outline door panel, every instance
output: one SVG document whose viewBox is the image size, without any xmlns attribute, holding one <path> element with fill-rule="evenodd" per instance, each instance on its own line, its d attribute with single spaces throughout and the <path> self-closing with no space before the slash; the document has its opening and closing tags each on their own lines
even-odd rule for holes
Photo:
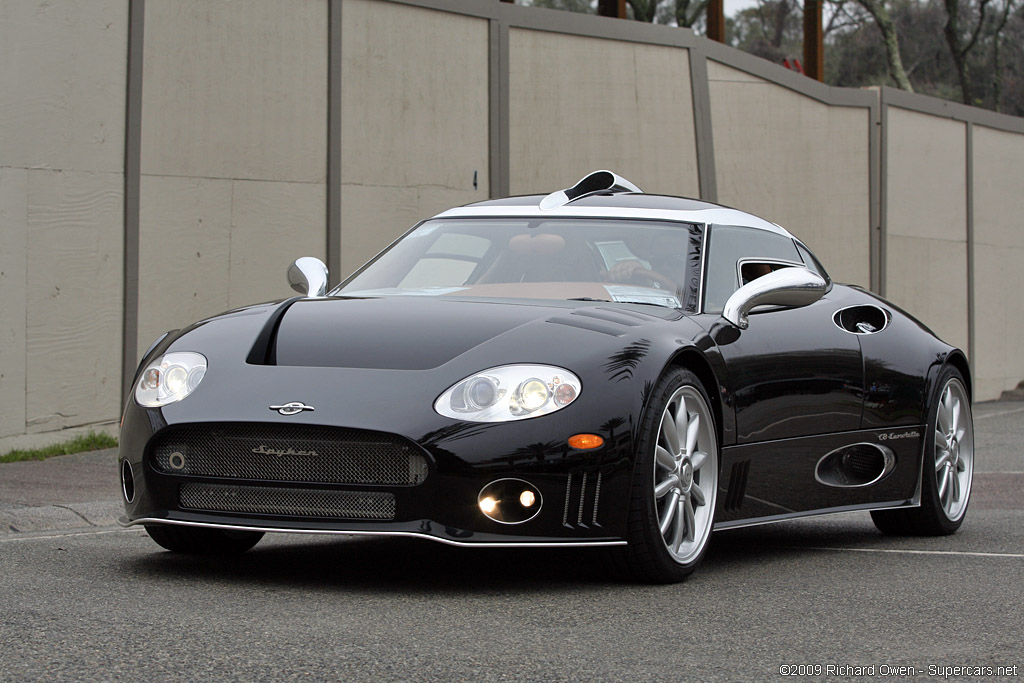
<svg viewBox="0 0 1024 683">
<path fill-rule="evenodd" d="M 736 414 L 737 440 L 740 444 L 859 429 L 863 402 L 863 366 L 858 338 L 839 329 L 831 320 L 837 305 L 827 295 L 816 303 L 799 308 L 756 311 L 750 315 L 748 329 L 733 333 L 734 340 L 718 338 L 719 348 L 727 366 L 732 390 L 730 398 Z"/>
</svg>

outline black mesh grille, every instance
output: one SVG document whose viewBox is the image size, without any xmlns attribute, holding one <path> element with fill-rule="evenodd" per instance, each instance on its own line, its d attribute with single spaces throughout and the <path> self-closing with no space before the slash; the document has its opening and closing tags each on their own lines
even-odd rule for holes
<svg viewBox="0 0 1024 683">
<path fill-rule="evenodd" d="M 173 427 L 161 434 L 151 448 L 152 462 L 156 470 L 167 474 L 257 480 L 261 481 L 344 484 L 415 485 L 423 482 L 428 472 L 427 461 L 414 445 L 396 436 L 378 432 L 316 426 L 255 424 L 198 424 Z"/>
<path fill-rule="evenodd" d="M 179 501 L 181 508 L 206 511 L 370 520 L 392 520 L 395 515 L 395 498 L 391 493 L 260 487 L 256 486 L 187 483 L 180 486 Z"/>
</svg>

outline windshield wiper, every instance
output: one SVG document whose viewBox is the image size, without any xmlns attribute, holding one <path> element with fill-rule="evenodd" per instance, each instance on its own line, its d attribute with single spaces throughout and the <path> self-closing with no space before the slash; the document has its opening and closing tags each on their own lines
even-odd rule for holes
<svg viewBox="0 0 1024 683">
<path fill-rule="evenodd" d="M 569 301 L 578 301 L 601 302 L 606 302 L 610 304 L 611 300 L 607 299 L 588 297 L 574 297 L 566 299 Z"/>
</svg>

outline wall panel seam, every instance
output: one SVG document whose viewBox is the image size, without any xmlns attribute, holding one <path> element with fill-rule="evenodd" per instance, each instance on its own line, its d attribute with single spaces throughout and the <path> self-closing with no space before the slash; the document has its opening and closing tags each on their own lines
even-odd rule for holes
<svg viewBox="0 0 1024 683">
<path fill-rule="evenodd" d="M 121 399 L 120 405 L 124 406 L 129 398 L 137 364 L 138 329 L 141 165 L 141 143 L 145 0 L 130 0 L 128 4 L 128 23 L 125 131 L 123 244 L 122 356 Z"/>
<path fill-rule="evenodd" d="M 689 54 L 691 93 L 691 99 L 693 111 L 696 157 L 700 199 L 717 203 L 717 180 L 713 138 L 713 126 L 710 101 L 710 90 L 706 56 L 699 49 L 690 49 Z"/>
<path fill-rule="evenodd" d="M 339 283 L 341 272 L 341 210 L 342 120 L 341 106 L 342 86 L 342 0 L 329 0 L 328 13 L 327 132 L 327 155 L 325 249 L 330 287 Z"/>
</svg>

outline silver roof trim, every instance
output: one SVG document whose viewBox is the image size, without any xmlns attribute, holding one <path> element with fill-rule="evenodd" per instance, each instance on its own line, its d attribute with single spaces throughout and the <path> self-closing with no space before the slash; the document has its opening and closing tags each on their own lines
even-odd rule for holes
<svg viewBox="0 0 1024 683">
<path fill-rule="evenodd" d="M 558 210 L 542 210 L 536 206 L 522 205 L 518 206 L 496 205 L 494 206 L 469 206 L 453 208 L 438 214 L 433 218 L 478 217 L 495 217 L 554 218 L 558 217 L 597 218 L 633 218 L 705 224 L 714 224 L 749 227 L 763 230 L 789 237 L 794 236 L 779 225 L 743 211 L 712 205 L 705 209 L 691 210 L 676 210 L 604 207 L 586 207 L 567 205 Z"/>
</svg>

